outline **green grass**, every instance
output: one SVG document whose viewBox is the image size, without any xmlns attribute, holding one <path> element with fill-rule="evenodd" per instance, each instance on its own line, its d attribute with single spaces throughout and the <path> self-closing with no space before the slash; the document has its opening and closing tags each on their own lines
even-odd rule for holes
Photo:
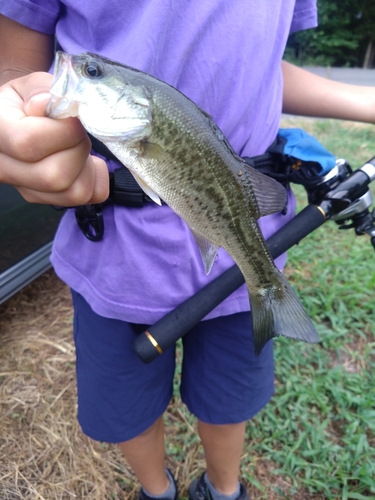
<svg viewBox="0 0 375 500">
<path fill-rule="evenodd" d="M 276 465 L 274 474 L 287 476 L 291 485 L 286 497 L 302 487 L 310 493 L 323 493 L 325 498 L 357 499 L 375 497 L 375 339 L 374 335 L 375 315 L 375 253 L 368 239 L 355 236 L 354 231 L 340 231 L 335 223 L 329 222 L 290 251 L 287 273 L 307 311 L 316 324 L 322 344 L 310 346 L 279 338 L 275 343 L 277 390 L 274 400 L 248 426 L 249 443 L 247 450 L 248 455 L 257 454 Z M 375 154 L 375 131 L 373 127 L 357 127 L 332 121 L 320 121 L 307 124 L 310 132 L 338 157 L 345 157 L 355 169 Z M 297 193 L 300 209 L 306 204 L 302 187 Z"/>
<path fill-rule="evenodd" d="M 355 236 L 354 230 L 340 231 L 334 222 L 328 222 L 290 251 L 286 274 L 315 324 L 320 335 L 321 343 L 317 345 L 308 345 L 282 338 L 275 340 L 276 378 L 276 393 L 271 403 L 247 425 L 247 436 L 242 469 L 243 479 L 256 491 L 258 499 L 279 498 L 375 499 L 375 253 L 368 238 Z M 375 154 L 375 128 L 333 121 L 290 120 L 284 126 L 305 128 L 337 156 L 346 158 L 354 170 Z M 186 436 L 186 431 L 193 422 L 184 424 L 177 447 L 171 454 L 180 454 L 197 440 L 196 435 Z M 298 206 L 303 209 L 307 201 L 302 188 L 297 188 Z M 268 464 L 266 475 L 259 475 L 259 463 Z"/>
</svg>

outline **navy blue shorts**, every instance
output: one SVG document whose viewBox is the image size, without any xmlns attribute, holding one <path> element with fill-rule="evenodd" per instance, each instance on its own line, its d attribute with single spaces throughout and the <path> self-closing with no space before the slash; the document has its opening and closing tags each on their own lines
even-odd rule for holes
<svg viewBox="0 0 375 500">
<path fill-rule="evenodd" d="M 146 330 L 148 325 L 137 325 L 97 315 L 79 293 L 72 292 L 75 312 L 74 323 L 74 334 L 77 358 L 78 419 L 84 433 L 96 440 L 114 443 L 125 441 L 135 437 L 148 428 L 166 409 L 172 396 L 175 367 L 175 349 L 171 348 L 149 364 L 144 364 L 137 356 L 131 346 L 134 336 Z M 251 315 L 247 312 L 203 321 L 183 337 L 183 358 L 180 390 L 182 399 L 192 413 L 203 422 L 217 424 L 237 423 L 250 419 L 267 404 L 273 393 L 274 385 L 273 353 L 272 342 L 269 342 L 258 357 L 254 356 L 251 328 Z"/>
</svg>

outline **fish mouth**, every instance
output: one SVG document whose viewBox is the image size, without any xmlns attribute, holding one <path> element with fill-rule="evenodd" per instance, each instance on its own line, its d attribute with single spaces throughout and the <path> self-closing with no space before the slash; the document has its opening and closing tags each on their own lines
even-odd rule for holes
<svg viewBox="0 0 375 500">
<path fill-rule="evenodd" d="M 78 116 L 78 103 L 75 99 L 74 95 L 79 83 L 78 77 L 74 69 L 72 56 L 58 50 L 55 57 L 54 70 L 52 85 L 50 89 L 50 99 L 47 105 L 46 112 L 47 116 L 51 118 L 63 119 L 72 116 Z"/>
</svg>

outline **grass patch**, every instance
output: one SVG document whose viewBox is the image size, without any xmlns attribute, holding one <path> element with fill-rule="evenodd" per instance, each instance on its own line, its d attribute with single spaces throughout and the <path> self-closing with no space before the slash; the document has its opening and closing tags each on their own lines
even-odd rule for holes
<svg viewBox="0 0 375 500">
<path fill-rule="evenodd" d="M 275 346 L 277 388 L 273 401 L 247 426 L 248 443 L 245 458 L 250 466 L 253 457 L 258 456 L 272 464 L 271 475 L 285 479 L 284 484 L 270 488 L 282 498 L 294 498 L 302 488 L 312 495 L 321 494 L 323 498 L 360 499 L 375 498 L 375 340 L 374 335 L 375 313 L 375 253 L 368 239 L 356 237 L 353 231 L 339 231 L 334 222 L 329 222 L 290 251 L 286 273 L 318 329 L 321 341 L 319 345 L 306 345 L 285 339 L 276 339 Z M 346 158 L 353 168 L 357 168 L 375 154 L 375 139 L 374 128 L 355 124 L 341 124 L 334 121 L 290 120 L 283 125 L 301 127 L 310 132 L 337 156 Z M 303 208 L 306 203 L 303 189 L 297 188 L 298 207 Z M 259 485 L 260 498 L 267 498 L 269 492 Z"/>
</svg>

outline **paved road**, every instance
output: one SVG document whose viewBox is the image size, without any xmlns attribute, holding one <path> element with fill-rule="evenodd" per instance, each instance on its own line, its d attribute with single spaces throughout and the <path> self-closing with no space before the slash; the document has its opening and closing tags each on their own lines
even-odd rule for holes
<svg viewBox="0 0 375 500">
<path fill-rule="evenodd" d="M 305 67 L 306 70 L 310 71 L 315 74 L 337 81 L 354 84 L 363 85 L 375 85 L 375 69 L 346 68 L 328 67 Z"/>
</svg>

